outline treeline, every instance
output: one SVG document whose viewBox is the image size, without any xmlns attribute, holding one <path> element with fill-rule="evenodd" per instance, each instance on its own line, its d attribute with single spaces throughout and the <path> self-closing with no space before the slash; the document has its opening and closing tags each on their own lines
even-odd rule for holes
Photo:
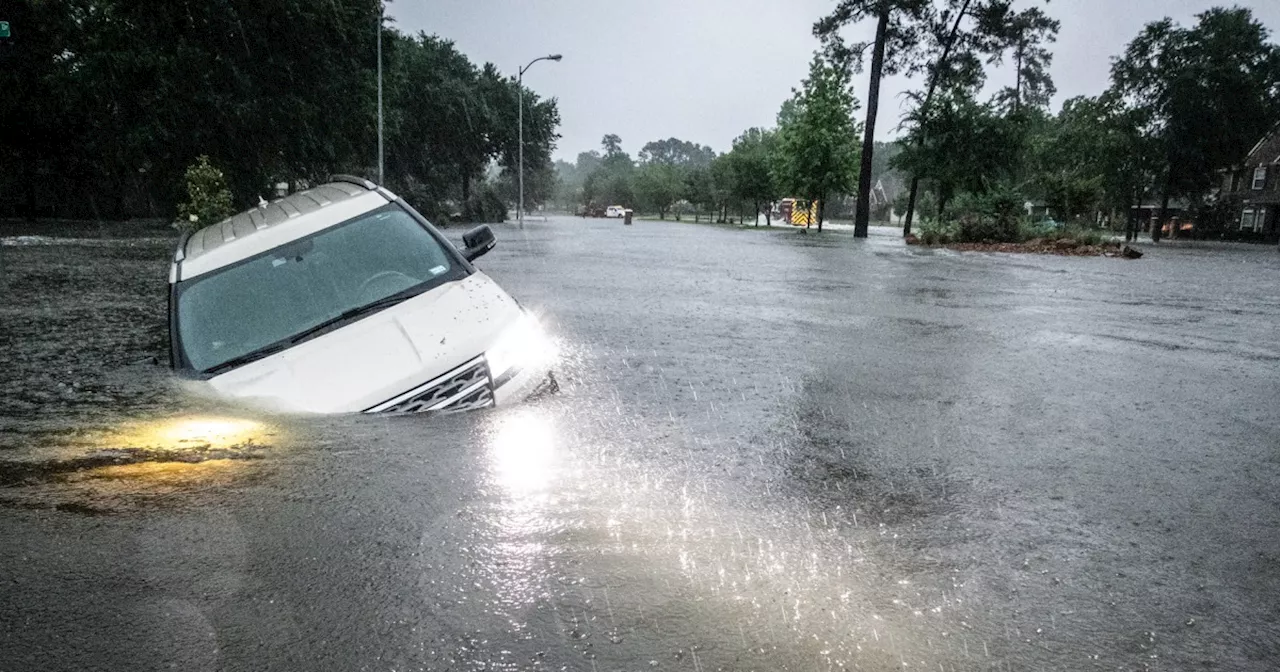
<svg viewBox="0 0 1280 672">
<path fill-rule="evenodd" d="M 272 195 L 274 184 L 305 185 L 340 171 L 377 178 L 377 33 L 382 9 L 378 0 L 260 2 L 256 0 L 196 0 L 183 3 L 123 0 L 15 1 L 5 7 L 13 36 L 0 49 L 0 163 L 0 216 L 90 218 L 171 217 L 184 194 L 183 173 L 204 154 L 226 177 L 238 207 Z M 383 27 L 386 182 L 433 217 L 467 216 L 484 206 L 503 211 L 517 155 L 517 83 L 490 64 L 475 66 L 447 40 Z M 551 189 L 550 155 L 555 146 L 559 116 L 556 103 L 525 90 L 526 189 L 536 201 Z"/>
<path fill-rule="evenodd" d="M 740 221 L 759 212 L 769 212 L 771 204 L 789 195 L 820 203 L 819 228 L 827 213 L 828 202 L 848 192 L 856 175 L 860 155 L 855 136 L 858 127 L 852 116 L 858 105 L 849 85 L 850 72 L 816 56 L 809 75 L 780 110 L 777 128 L 749 128 L 734 140 L 730 152 L 719 154 L 709 147 L 674 138 L 649 142 L 641 149 L 637 160 L 622 150 L 619 136 L 605 135 L 600 151 L 582 152 L 575 163 L 556 162 L 558 180 L 557 203 L 566 208 L 621 205 L 652 213 L 664 218 L 671 212 L 678 219 L 688 213 L 698 220 L 703 214 L 722 222 L 737 214 Z"/>
</svg>

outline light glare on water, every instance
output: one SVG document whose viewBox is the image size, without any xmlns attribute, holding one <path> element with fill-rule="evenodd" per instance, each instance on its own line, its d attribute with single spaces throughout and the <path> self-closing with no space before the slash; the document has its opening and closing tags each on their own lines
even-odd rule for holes
<svg viewBox="0 0 1280 672">
<path fill-rule="evenodd" d="M 514 497 L 526 496 L 545 490 L 552 479 L 556 454 L 556 431 L 552 419 L 532 408 L 523 408 L 498 420 L 497 426 L 493 429 L 489 441 L 490 455 L 495 481 Z"/>
</svg>

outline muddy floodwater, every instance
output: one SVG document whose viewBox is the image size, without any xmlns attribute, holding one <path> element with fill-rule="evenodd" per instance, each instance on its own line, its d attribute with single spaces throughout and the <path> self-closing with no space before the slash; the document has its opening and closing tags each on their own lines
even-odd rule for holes
<svg viewBox="0 0 1280 672">
<path fill-rule="evenodd" d="M 161 228 L 0 229 L 0 670 L 1073 670 L 1273 670 L 1280 666 L 1280 252 L 1271 247 L 1179 243 L 1146 247 L 1143 260 L 959 253 L 905 247 L 890 228 L 869 238 L 688 224 L 551 218 L 497 229 L 499 244 L 477 264 L 540 317 L 560 346 L 559 394 L 531 403 L 447 417 L 278 417 L 200 397 L 166 373 L 165 280 L 173 237 Z"/>
</svg>

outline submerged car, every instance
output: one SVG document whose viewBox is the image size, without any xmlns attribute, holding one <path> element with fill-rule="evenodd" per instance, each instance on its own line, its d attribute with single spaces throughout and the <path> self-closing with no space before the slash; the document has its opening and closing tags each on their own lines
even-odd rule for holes
<svg viewBox="0 0 1280 672">
<path fill-rule="evenodd" d="M 276 410 L 311 413 L 457 411 L 506 404 L 555 385 L 550 368 L 555 353 L 535 318 L 471 262 L 495 247 L 494 233 L 485 225 L 465 233 L 460 251 L 412 207 L 386 189 L 361 178 L 337 176 L 331 182 L 257 207 L 181 238 L 171 266 L 169 323 L 172 367 L 181 376 L 222 397 L 250 401 Z"/>
</svg>

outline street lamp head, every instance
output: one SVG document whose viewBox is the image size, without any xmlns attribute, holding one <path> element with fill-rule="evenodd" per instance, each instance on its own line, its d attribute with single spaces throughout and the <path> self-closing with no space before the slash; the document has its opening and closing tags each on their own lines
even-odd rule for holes
<svg viewBox="0 0 1280 672">
<path fill-rule="evenodd" d="M 559 61 L 563 58 L 561 54 L 554 54 L 554 55 L 547 56 L 548 60 L 555 61 Z"/>
</svg>

